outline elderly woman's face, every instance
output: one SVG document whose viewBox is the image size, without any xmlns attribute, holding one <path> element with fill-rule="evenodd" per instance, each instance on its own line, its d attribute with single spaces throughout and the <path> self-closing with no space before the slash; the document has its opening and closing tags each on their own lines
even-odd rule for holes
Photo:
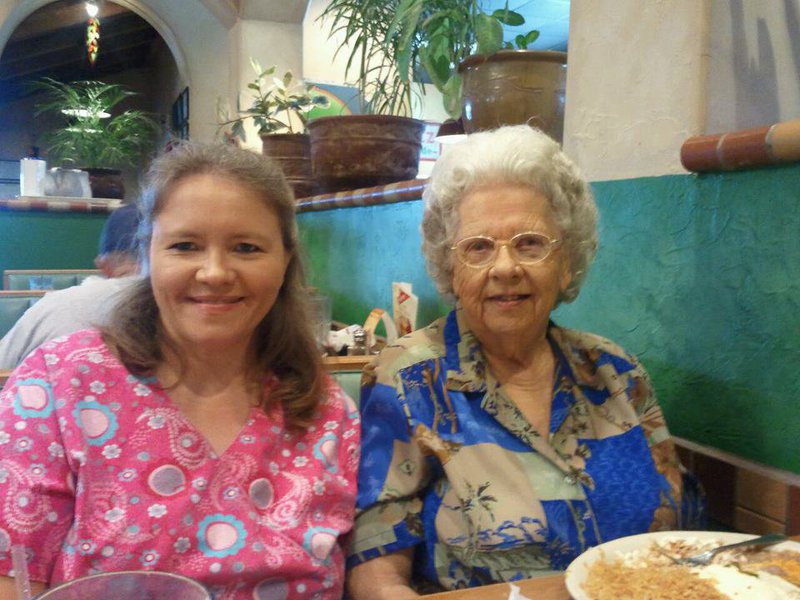
<svg viewBox="0 0 800 600">
<path fill-rule="evenodd" d="M 498 340 L 497 336 L 517 339 L 544 336 L 549 318 L 559 295 L 570 284 L 571 276 L 568 261 L 562 247 L 557 247 L 541 262 L 528 265 L 517 262 L 507 246 L 501 246 L 494 262 L 478 269 L 461 263 L 453 252 L 452 258 L 454 267 L 453 286 L 468 324 L 480 341 L 485 344 Z M 459 207 L 460 224 L 454 242 L 476 235 L 486 236 L 502 241 L 524 232 L 538 232 L 552 239 L 559 239 L 562 234 L 552 217 L 548 198 L 527 186 L 498 182 L 473 189 L 464 196 Z"/>
<path fill-rule="evenodd" d="M 249 344 L 258 325 L 276 302 L 290 257 L 284 248 L 277 215 L 255 192 L 231 179 L 214 174 L 195 174 L 178 181 L 165 197 L 164 207 L 155 219 L 149 253 L 152 285 L 165 333 L 172 342 L 180 347 L 205 349 L 243 347 Z"/>
</svg>

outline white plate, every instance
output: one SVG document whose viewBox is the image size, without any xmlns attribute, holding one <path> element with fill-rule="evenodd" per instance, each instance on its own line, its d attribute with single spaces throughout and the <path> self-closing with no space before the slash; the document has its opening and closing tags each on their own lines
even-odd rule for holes
<svg viewBox="0 0 800 600">
<path fill-rule="evenodd" d="M 568 567 L 565 574 L 565 581 L 567 589 L 574 600 L 592 600 L 584 591 L 582 585 L 585 580 L 590 566 L 598 560 L 603 558 L 612 560 L 620 554 L 638 550 L 644 550 L 650 547 L 652 543 L 664 539 L 719 540 L 720 544 L 734 543 L 755 537 L 754 535 L 738 533 L 706 531 L 665 531 L 629 536 L 611 541 L 592 548 L 578 556 Z M 768 547 L 775 550 L 789 550 L 800 551 L 800 543 L 788 541 Z"/>
</svg>

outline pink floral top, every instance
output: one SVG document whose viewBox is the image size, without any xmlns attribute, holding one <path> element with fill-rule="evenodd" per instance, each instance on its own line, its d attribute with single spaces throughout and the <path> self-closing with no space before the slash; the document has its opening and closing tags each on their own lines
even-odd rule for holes
<svg viewBox="0 0 800 600">
<path fill-rule="evenodd" d="M 353 525 L 360 434 L 356 405 L 331 380 L 313 426 L 303 432 L 286 432 L 280 408 L 269 414 L 255 408 L 238 436 L 224 454 L 216 455 L 201 433 L 183 415 L 153 380 L 134 377 L 108 350 L 97 331 L 83 331 L 43 344 L 18 367 L 0 394 L 0 573 L 12 572 L 10 549 L 14 543 L 27 546 L 31 578 L 51 585 L 97 572 L 146 569 L 179 573 L 202 581 L 218 599 L 342 598 L 344 570 L 343 537 Z"/>
</svg>

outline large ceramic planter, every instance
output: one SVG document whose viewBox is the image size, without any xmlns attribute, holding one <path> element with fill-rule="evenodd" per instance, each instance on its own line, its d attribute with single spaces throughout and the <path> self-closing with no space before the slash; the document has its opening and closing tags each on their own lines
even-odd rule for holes
<svg viewBox="0 0 800 600">
<path fill-rule="evenodd" d="M 348 115 L 317 118 L 309 122 L 308 127 L 311 140 L 311 159 L 314 178 L 323 193 L 383 185 L 415 178 L 418 171 L 422 136 L 425 125 L 423 121 L 404 117 L 380 115 Z"/>
<path fill-rule="evenodd" d="M 490 55 L 472 55 L 460 63 L 459 70 L 463 77 L 462 119 L 466 133 L 495 128 L 499 126 L 527 123 L 541 129 L 558 141 L 562 142 L 566 78 L 567 54 L 562 52 L 519 50 L 504 50 Z"/>
<path fill-rule="evenodd" d="M 288 183 L 292 188 L 296 198 L 302 198 L 316 194 L 316 186 L 312 174 L 310 151 L 310 142 L 308 134 L 269 134 L 261 136 L 262 142 L 262 153 L 276 162 L 283 171 Z"/>
<path fill-rule="evenodd" d="M 89 175 L 90 186 L 93 198 L 124 199 L 125 195 L 124 181 L 122 171 L 118 169 L 102 168 L 84 168 L 80 169 L 90 174 Z"/>
</svg>

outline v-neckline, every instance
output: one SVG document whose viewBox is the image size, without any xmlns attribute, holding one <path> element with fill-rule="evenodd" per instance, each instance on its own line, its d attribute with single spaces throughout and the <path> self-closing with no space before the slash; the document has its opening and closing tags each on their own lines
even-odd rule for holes
<svg viewBox="0 0 800 600">
<path fill-rule="evenodd" d="M 218 450 L 211 442 L 209 438 L 188 416 L 174 400 L 166 388 L 160 385 L 158 378 L 154 376 L 148 379 L 146 383 L 154 393 L 162 398 L 165 405 L 177 413 L 181 419 L 198 437 L 206 447 L 209 458 L 216 460 L 222 459 L 224 455 L 228 454 L 246 432 L 252 425 L 256 416 L 255 412 L 259 408 L 250 406 L 244 422 L 224 449 Z"/>
</svg>

